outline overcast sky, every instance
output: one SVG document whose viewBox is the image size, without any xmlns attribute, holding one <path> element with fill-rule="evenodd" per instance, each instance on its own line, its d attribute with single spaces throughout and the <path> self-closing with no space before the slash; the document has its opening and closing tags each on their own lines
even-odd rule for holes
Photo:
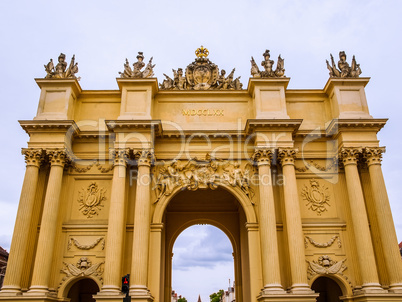
<svg viewBox="0 0 402 302">
<path fill-rule="evenodd" d="M 68 62 L 74 53 L 79 66 L 80 84 L 84 90 L 95 89 L 118 89 L 115 78 L 122 69 L 126 57 L 133 64 L 138 51 L 143 51 L 147 62 L 152 55 L 157 79 L 162 82 L 164 72 L 171 76 L 171 68 L 185 67 L 194 60 L 194 50 L 202 44 L 210 50 L 210 59 L 222 69 L 230 70 L 236 68 L 235 76 L 240 76 L 245 88 L 249 77 L 251 56 L 261 61 L 264 50 L 271 49 L 272 60 L 281 54 L 285 61 L 286 75 L 291 78 L 289 88 L 323 88 L 328 78 L 325 62 L 331 52 L 336 59 L 340 50 L 346 51 L 349 61 L 354 53 L 363 72 L 362 76 L 371 77 L 366 92 L 371 115 L 376 118 L 389 118 L 387 125 L 379 134 L 380 143 L 388 148 L 384 157 L 383 168 L 399 240 L 402 241 L 401 166 L 400 154 L 401 142 L 399 138 L 402 103 L 400 89 L 402 14 L 402 1 L 350 1 L 346 0 L 328 1 L 319 0 L 303 1 L 134 1 L 88 1 L 14 1 L 0 1 L 0 54 L 1 68 L 0 79 L 2 114 L 1 122 L 2 130 L 0 200 L 0 245 L 9 250 L 17 206 L 25 169 L 24 161 L 19 148 L 25 147 L 28 137 L 18 124 L 17 120 L 32 119 L 36 113 L 40 91 L 33 79 L 45 76 L 44 66 L 52 57 L 55 62 L 60 52 L 66 53 Z M 178 255 L 183 255 L 177 261 L 174 284 L 185 283 L 188 278 L 182 275 L 202 263 L 205 271 L 198 273 L 206 275 L 209 268 L 221 268 L 226 261 L 216 262 L 216 266 L 211 266 L 211 258 L 192 260 L 177 246 Z M 197 240 L 208 242 L 205 238 L 215 238 L 219 233 L 206 229 L 192 234 L 203 234 Z M 213 252 L 222 259 L 226 248 Z M 205 290 L 202 297 L 204 302 L 211 291 Z M 226 279 L 231 278 L 229 268 Z M 228 287 L 226 282 L 220 288 Z M 186 235 L 186 240 L 193 238 Z"/>
</svg>

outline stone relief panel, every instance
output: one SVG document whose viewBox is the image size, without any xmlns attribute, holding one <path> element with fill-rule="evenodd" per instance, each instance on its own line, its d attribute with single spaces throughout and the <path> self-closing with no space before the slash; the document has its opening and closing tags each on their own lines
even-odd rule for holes
<svg viewBox="0 0 402 302">
<path fill-rule="evenodd" d="M 73 180 L 72 183 L 73 193 L 67 198 L 71 204 L 66 215 L 66 220 L 78 220 L 82 223 L 92 223 L 96 220 L 103 220 L 108 218 L 110 199 L 111 177 L 105 177 L 97 179 L 89 176 L 72 176 Z"/>
<path fill-rule="evenodd" d="M 347 276 L 342 273 L 348 268 L 345 264 L 346 258 L 339 261 L 333 260 L 330 256 L 326 255 L 318 256 L 318 260 L 312 260 L 314 261 L 305 260 L 308 264 L 307 273 L 308 271 L 308 278 L 309 280 L 316 275 L 338 275 L 340 276 L 351 284 Z"/>
<path fill-rule="evenodd" d="M 71 248 L 73 245 L 77 248 L 81 250 L 88 250 L 92 249 L 98 245 L 99 243 L 103 251 L 105 247 L 105 238 L 102 236 L 94 240 L 92 243 L 88 244 L 82 244 L 74 237 L 70 237 L 68 243 L 67 250 L 71 250 Z"/>
<path fill-rule="evenodd" d="M 328 182 L 324 180 L 310 179 L 299 179 L 298 182 L 298 187 L 300 194 L 300 207 L 301 213 L 303 218 L 332 218 L 337 217 L 337 212 L 335 200 L 333 190 L 333 186 Z"/>
<path fill-rule="evenodd" d="M 335 241 L 337 242 L 337 246 L 340 248 L 342 247 L 342 243 L 340 238 L 339 235 L 334 235 L 329 241 L 321 243 L 315 240 L 310 236 L 305 236 L 305 247 L 308 248 L 309 244 L 309 243 L 315 247 L 320 248 L 324 248 L 332 246 L 335 242 Z"/>
<path fill-rule="evenodd" d="M 99 185 L 95 182 L 93 182 L 86 188 L 82 188 L 79 192 L 78 202 L 80 206 L 79 209 L 82 213 L 84 215 L 88 218 L 92 218 L 93 216 L 98 215 L 100 210 L 104 207 L 104 202 L 106 199 L 105 192 L 106 194 L 106 188 L 97 186 Z"/>
<path fill-rule="evenodd" d="M 207 154 L 205 158 L 201 160 L 196 158 L 185 161 L 177 160 L 167 163 L 163 162 L 160 166 L 156 168 L 156 178 L 154 186 L 156 194 L 156 203 L 164 196 L 169 196 L 175 188 L 187 189 L 193 191 L 204 188 L 216 189 L 220 185 L 229 185 L 233 187 L 238 187 L 250 200 L 253 204 L 254 191 L 251 187 L 251 177 L 254 172 L 254 168 L 248 163 L 242 168 L 238 162 L 214 158 Z"/>
<path fill-rule="evenodd" d="M 63 268 L 59 271 L 65 275 L 59 285 L 59 289 L 66 281 L 76 277 L 85 276 L 91 276 L 97 279 L 103 284 L 103 270 L 101 266 L 105 261 L 94 263 L 87 257 L 82 257 L 75 263 L 67 262 L 63 262 Z"/>
</svg>

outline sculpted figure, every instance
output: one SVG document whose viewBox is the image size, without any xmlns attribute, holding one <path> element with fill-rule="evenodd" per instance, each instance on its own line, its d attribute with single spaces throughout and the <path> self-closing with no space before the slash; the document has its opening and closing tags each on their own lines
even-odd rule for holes
<svg viewBox="0 0 402 302">
<path fill-rule="evenodd" d="M 182 90 L 186 90 L 187 86 L 186 79 L 183 75 L 183 71 L 182 68 L 178 68 L 177 73 L 176 70 L 172 69 L 174 74 L 174 83 L 175 89 Z"/>
<path fill-rule="evenodd" d="M 224 89 L 223 87 L 226 82 L 226 78 L 225 77 L 226 72 L 223 68 L 221 71 L 221 73 L 218 78 L 217 81 L 218 84 L 217 89 Z"/>
<path fill-rule="evenodd" d="M 52 58 L 47 65 L 44 65 L 46 73 L 45 79 L 46 78 L 48 79 L 53 78 L 76 78 L 75 74 L 78 72 L 78 63 L 75 63 L 75 56 L 74 54 L 72 58 L 69 66 L 67 69 L 67 63 L 65 60 L 65 54 L 61 53 L 58 58 L 58 62 L 56 66 L 55 67 Z"/>
<path fill-rule="evenodd" d="M 284 59 L 281 58 L 281 55 L 279 55 L 277 65 L 277 67 L 275 71 L 275 76 L 279 77 L 283 77 L 284 75 L 285 70 L 284 67 Z"/>
<path fill-rule="evenodd" d="M 252 76 L 257 78 L 261 77 L 261 74 L 257 65 L 253 57 L 252 56 L 250 61 L 251 63 L 251 74 Z"/>
<path fill-rule="evenodd" d="M 243 86 L 243 85 L 240 81 L 241 76 L 237 77 L 235 80 L 234 78 L 233 85 L 234 89 L 237 90 L 241 90 Z"/>
<path fill-rule="evenodd" d="M 58 64 L 57 64 L 55 69 L 55 73 L 54 77 L 57 78 L 64 78 L 65 76 L 64 72 L 65 72 L 67 65 L 67 64 L 65 61 L 65 54 L 61 53 L 58 58 Z"/>
<path fill-rule="evenodd" d="M 265 70 L 262 74 L 263 77 L 272 77 L 274 74 L 273 69 L 274 61 L 272 60 L 270 60 L 270 52 L 271 51 L 267 50 L 263 53 L 264 61 L 261 62 L 261 64 Z"/>
<path fill-rule="evenodd" d="M 332 54 L 330 54 L 331 60 L 331 66 L 328 61 L 328 59 L 326 62 L 330 77 L 339 77 L 343 78 L 348 77 L 357 78 L 362 72 L 360 68 L 360 64 L 356 64 L 355 55 L 354 57 L 353 55 L 351 67 L 346 60 L 346 55 L 344 51 L 340 51 L 339 54 L 339 58 L 338 65 L 339 71 L 336 67 Z"/>
<path fill-rule="evenodd" d="M 160 89 L 164 89 L 168 90 L 169 89 L 173 89 L 173 79 L 168 76 L 169 75 L 164 74 L 162 74 L 166 77 L 160 85 Z"/>
<path fill-rule="evenodd" d="M 119 73 L 122 78 L 148 78 L 154 76 L 153 68 L 155 67 L 155 64 L 152 64 L 153 56 L 149 61 L 149 62 L 146 66 L 146 67 L 143 72 L 141 69 L 146 65 L 143 61 L 144 57 L 142 52 L 138 52 L 137 58 L 137 62 L 133 63 L 133 69 L 131 69 L 129 62 L 126 57 L 126 61 L 124 65 L 124 71 Z"/>
</svg>

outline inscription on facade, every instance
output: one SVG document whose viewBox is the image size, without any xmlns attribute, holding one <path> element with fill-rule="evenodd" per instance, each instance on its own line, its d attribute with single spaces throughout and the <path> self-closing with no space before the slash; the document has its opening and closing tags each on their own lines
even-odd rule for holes
<svg viewBox="0 0 402 302">
<path fill-rule="evenodd" d="M 182 115 L 185 116 L 224 116 L 224 110 L 222 109 L 183 109 L 182 111 Z"/>
</svg>

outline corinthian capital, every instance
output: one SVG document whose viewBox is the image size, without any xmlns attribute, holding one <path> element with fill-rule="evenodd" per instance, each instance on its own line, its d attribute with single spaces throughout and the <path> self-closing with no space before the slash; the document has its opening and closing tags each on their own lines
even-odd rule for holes
<svg viewBox="0 0 402 302">
<path fill-rule="evenodd" d="M 271 165 L 271 163 L 273 155 L 273 151 L 270 149 L 256 149 L 256 150 L 252 156 L 252 160 L 258 163 L 258 165 Z"/>
<path fill-rule="evenodd" d="M 154 158 L 153 159 L 154 155 L 153 152 L 149 149 L 144 149 L 136 151 L 135 150 L 134 156 L 135 154 L 135 159 L 137 159 L 137 162 L 138 166 L 150 166 Z"/>
<path fill-rule="evenodd" d="M 385 153 L 385 147 L 373 147 L 369 148 L 364 148 L 363 151 L 363 156 L 366 160 L 367 165 L 369 166 L 375 164 L 376 164 L 380 165 L 382 160 L 382 154 Z"/>
<path fill-rule="evenodd" d="M 47 155 L 52 166 L 59 166 L 64 167 L 65 163 L 66 165 L 67 158 L 67 154 L 65 150 L 63 149 L 49 149 L 51 150 L 46 150 L 46 155 Z"/>
<path fill-rule="evenodd" d="M 298 149 L 292 148 L 281 148 L 279 149 L 278 150 L 278 159 L 279 159 L 282 166 L 289 165 L 294 165 L 294 161 L 298 152 Z"/>
<path fill-rule="evenodd" d="M 27 166 L 34 166 L 39 167 L 43 160 L 43 149 L 37 149 L 27 148 L 23 148 L 22 151 L 22 153 L 25 157 L 25 161 Z"/>
<path fill-rule="evenodd" d="M 347 148 L 342 148 L 339 153 L 339 158 L 340 160 L 343 164 L 345 166 L 349 164 L 354 164 L 356 165 L 362 153 L 362 148 L 359 148 L 349 147 Z"/>
<path fill-rule="evenodd" d="M 123 148 L 121 149 L 112 149 L 110 150 L 110 154 L 114 161 L 114 166 L 116 166 L 120 165 L 125 166 L 127 165 L 127 161 L 129 154 L 129 149 Z"/>
</svg>

